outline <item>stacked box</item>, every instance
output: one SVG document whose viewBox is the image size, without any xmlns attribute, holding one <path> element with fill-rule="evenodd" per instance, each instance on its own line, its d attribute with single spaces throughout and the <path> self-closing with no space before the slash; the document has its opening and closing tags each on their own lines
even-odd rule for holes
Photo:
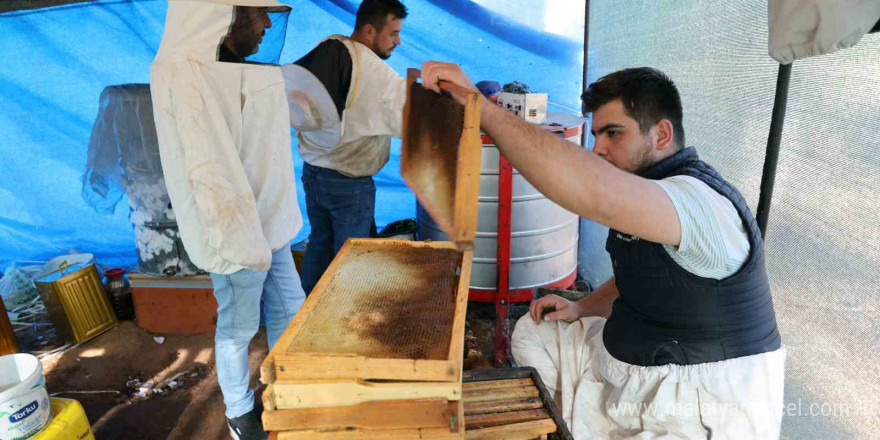
<svg viewBox="0 0 880 440">
<path fill-rule="evenodd" d="M 276 432 L 277 439 L 413 438 L 460 439 L 464 436 L 462 413 L 462 364 L 465 316 L 471 263 L 471 251 L 458 251 L 452 243 L 378 239 L 349 239 L 261 367 L 261 380 L 268 385 L 263 396 L 263 429 Z"/>
</svg>

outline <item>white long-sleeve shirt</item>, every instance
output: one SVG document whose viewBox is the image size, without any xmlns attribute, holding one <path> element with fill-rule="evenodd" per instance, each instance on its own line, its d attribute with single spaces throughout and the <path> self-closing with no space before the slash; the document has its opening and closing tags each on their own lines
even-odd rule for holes
<svg viewBox="0 0 880 440">
<path fill-rule="evenodd" d="M 305 162 L 315 166 L 332 169 L 351 177 L 371 176 L 377 173 L 388 161 L 391 137 L 401 137 L 402 115 L 406 97 L 406 80 L 398 75 L 392 68 L 367 47 L 344 36 L 335 35 L 328 38 L 340 40 L 347 48 L 352 60 L 352 75 L 345 107 L 342 116 L 342 136 L 340 142 L 331 148 L 325 148 L 314 144 L 298 131 L 299 153 Z"/>
</svg>

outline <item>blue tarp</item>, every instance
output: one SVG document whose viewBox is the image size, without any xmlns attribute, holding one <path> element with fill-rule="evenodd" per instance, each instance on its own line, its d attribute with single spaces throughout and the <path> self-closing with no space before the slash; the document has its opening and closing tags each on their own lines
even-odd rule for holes
<svg viewBox="0 0 880 440">
<path fill-rule="evenodd" d="M 3 61 L 0 65 L 0 150 L 3 162 L 0 178 L 0 269 L 21 260 L 44 260 L 72 250 L 91 253 L 107 264 L 133 265 L 136 261 L 133 232 L 128 217 L 128 207 L 124 197 L 112 215 L 100 215 L 87 205 L 80 195 L 90 133 L 97 114 L 99 94 L 108 85 L 149 82 L 149 65 L 159 46 L 167 4 L 165 0 L 107 0 L 0 14 L 0 45 L 3 49 Z M 407 0 L 410 13 L 402 32 L 403 43 L 388 61 L 401 74 L 427 60 L 457 61 L 475 82 L 486 79 L 504 83 L 516 80 L 529 84 L 533 90 L 550 93 L 550 101 L 578 109 L 582 81 L 584 0 Z M 293 62 L 329 34 L 350 34 L 359 1 L 339 0 L 285 1 L 293 7 L 281 63 Z M 376 221 L 380 228 L 392 220 L 415 217 L 415 200 L 399 175 L 399 143 L 394 146 L 389 164 L 375 177 L 378 187 Z M 296 173 L 300 176 L 302 161 L 295 153 Z M 300 209 L 305 210 L 303 195 L 299 184 Z M 307 223 L 298 239 L 306 238 L 309 228 Z"/>
</svg>

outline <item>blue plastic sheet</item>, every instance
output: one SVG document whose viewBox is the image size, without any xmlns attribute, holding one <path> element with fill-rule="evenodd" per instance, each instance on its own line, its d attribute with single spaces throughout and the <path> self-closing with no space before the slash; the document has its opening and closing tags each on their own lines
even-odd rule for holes
<svg viewBox="0 0 880 440">
<path fill-rule="evenodd" d="M 90 133 L 98 111 L 100 92 L 108 85 L 149 82 L 149 66 L 160 43 L 167 3 L 163 0 L 113 1 L 109 0 L 0 14 L 0 42 L 4 59 L 0 66 L 0 152 L 4 161 L 0 175 L 0 268 L 21 260 L 44 260 L 72 250 L 92 253 L 105 264 L 133 265 L 136 261 L 133 233 L 124 196 L 112 214 L 103 216 L 88 206 L 80 195 Z M 549 93 L 552 102 L 578 109 L 582 85 L 584 0 L 411 0 L 405 2 L 410 12 L 401 34 L 402 43 L 387 62 L 403 76 L 407 67 L 418 67 L 428 59 L 459 63 L 474 81 L 493 80 L 503 84 L 516 80 L 528 84 L 533 90 Z M 293 7 L 281 63 L 293 62 L 330 34 L 351 34 L 359 1 L 337 0 L 285 1 Z M 391 160 L 375 178 L 377 185 L 376 221 L 379 228 L 393 220 L 415 217 L 415 199 L 399 175 L 399 142 L 393 144 Z M 295 154 L 296 176 L 301 176 L 301 159 Z M 300 207 L 305 212 L 304 197 L 298 184 Z M 297 239 L 307 238 L 309 227 L 307 223 Z"/>
</svg>

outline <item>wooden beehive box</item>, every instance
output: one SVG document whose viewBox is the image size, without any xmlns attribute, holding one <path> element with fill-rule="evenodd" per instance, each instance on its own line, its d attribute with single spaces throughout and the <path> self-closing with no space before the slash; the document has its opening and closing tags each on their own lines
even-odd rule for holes
<svg viewBox="0 0 880 440">
<path fill-rule="evenodd" d="M 261 379 L 268 384 L 263 396 L 265 430 L 280 431 L 278 439 L 410 438 L 462 439 L 465 432 L 462 420 L 461 383 L 465 316 L 471 265 L 471 251 L 459 252 L 451 242 L 419 242 L 378 239 L 350 239 L 343 247 L 261 367 Z"/>
<path fill-rule="evenodd" d="M 463 377 L 463 409 L 466 428 L 466 440 L 532 440 L 537 439 L 560 440 L 572 440 L 572 436 L 554 402 L 535 369 L 530 367 L 469 371 Z"/>
</svg>

